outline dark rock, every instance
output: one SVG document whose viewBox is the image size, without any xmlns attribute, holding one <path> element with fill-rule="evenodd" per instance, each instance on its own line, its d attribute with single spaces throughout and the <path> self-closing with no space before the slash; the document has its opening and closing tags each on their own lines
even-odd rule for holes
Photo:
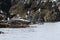
<svg viewBox="0 0 60 40">
<path fill-rule="evenodd" d="M 0 31 L 0 34 L 4 34 L 4 32 Z"/>
</svg>

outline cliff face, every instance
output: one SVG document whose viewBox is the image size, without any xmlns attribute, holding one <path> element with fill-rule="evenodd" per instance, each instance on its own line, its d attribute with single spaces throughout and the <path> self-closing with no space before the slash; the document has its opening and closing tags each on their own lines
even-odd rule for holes
<svg viewBox="0 0 60 40">
<path fill-rule="evenodd" d="M 24 10 L 25 5 L 27 7 L 28 7 L 30 2 L 30 0 L 26 1 L 28 0 L 0 0 L 0 10 L 1 10 L 5 13 L 3 14 L 7 16 L 5 17 L 9 17 L 12 13 L 12 15 L 19 13 L 17 14 L 24 15 L 26 12 L 26 10 Z M 31 2 L 32 2 L 32 1 L 31 0 Z M 26 7 L 26 9 L 27 9 L 27 8 Z"/>
<path fill-rule="evenodd" d="M 0 0 L 0 9 L 5 12 L 6 12 L 10 9 L 11 5 L 11 0 Z"/>
<path fill-rule="evenodd" d="M 32 8 L 34 4 L 34 6 L 39 3 L 36 1 L 41 1 L 39 0 L 35 1 L 37 0 L 0 0 L 0 9 L 4 12 L 9 13 L 7 12 L 13 13 L 22 13 L 22 11 L 25 11 L 29 9 L 31 6 L 32 4 Z M 24 9 L 25 9 L 26 10 L 24 10 Z M 13 11 L 14 12 L 12 12 L 12 11 Z M 19 12 L 19 11 L 20 11 L 21 12 Z"/>
<path fill-rule="evenodd" d="M 29 14 L 29 16 L 31 16 L 31 18 L 33 21 L 39 21 L 35 19 L 39 19 L 40 22 L 42 19 L 43 21 L 55 21 L 56 20 L 56 17 L 59 17 L 59 16 L 57 16 L 59 14 L 60 16 L 58 6 L 56 4 L 58 3 L 54 2 L 55 3 L 54 5 L 55 5 L 54 7 L 51 6 L 53 5 L 52 1 L 47 1 L 47 2 L 41 2 L 41 0 L 0 0 L 0 10 L 2 10 L 6 16 L 6 17 L 10 17 L 12 15 L 20 14 L 20 16 L 22 16 L 24 18 L 26 16 L 26 14 L 28 15 L 27 13 L 29 11 L 30 14 Z M 39 8 L 42 10 L 38 11 Z M 58 10 L 56 11 L 56 10 Z M 40 15 L 38 16 L 38 15 Z M 58 18 L 60 20 L 59 18 Z M 56 8 L 55 8 L 56 7 Z M 58 12 L 57 12 L 58 11 Z M 57 14 L 58 13 L 58 14 Z M 51 15 L 51 16 L 50 16 Z"/>
<path fill-rule="evenodd" d="M 19 1 L 15 0 L 17 1 L 12 1 L 12 6 L 9 11 L 11 14 L 11 15 L 16 14 L 20 14 L 22 16 L 23 15 L 24 17 L 27 11 L 30 7 L 32 2 L 34 1 L 32 0 L 27 0 L 29 1 L 23 0 L 17 0 Z"/>
<path fill-rule="evenodd" d="M 17 4 L 20 0 L 11 0 L 11 4 L 12 6 Z"/>
<path fill-rule="evenodd" d="M 20 0 L 0 0 L 0 10 L 5 11 L 3 12 L 9 11 L 10 8 L 18 3 Z"/>
</svg>

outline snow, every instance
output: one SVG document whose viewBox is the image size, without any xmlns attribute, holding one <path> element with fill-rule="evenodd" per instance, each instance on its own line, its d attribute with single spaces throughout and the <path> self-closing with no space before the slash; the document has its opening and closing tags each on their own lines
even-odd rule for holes
<svg viewBox="0 0 60 40">
<path fill-rule="evenodd" d="M 28 28 L 13 28 L 15 29 L 11 28 L 0 28 L 0 32 L 1 31 L 5 32 L 5 34 L 0 34 L 0 40 L 60 40 L 60 22 L 55 22 L 57 23 L 49 23 L 39 24 L 29 25 L 32 27 Z"/>
</svg>

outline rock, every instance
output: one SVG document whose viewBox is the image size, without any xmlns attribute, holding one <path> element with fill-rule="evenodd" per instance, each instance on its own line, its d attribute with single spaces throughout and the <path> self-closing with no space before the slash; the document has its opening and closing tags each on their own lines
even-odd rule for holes
<svg viewBox="0 0 60 40">
<path fill-rule="evenodd" d="M 0 34 L 4 34 L 4 32 L 0 31 Z"/>
</svg>

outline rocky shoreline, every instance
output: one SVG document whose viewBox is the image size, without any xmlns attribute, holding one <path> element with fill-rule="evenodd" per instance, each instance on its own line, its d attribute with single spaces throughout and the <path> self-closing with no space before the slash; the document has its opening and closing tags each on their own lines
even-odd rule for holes
<svg viewBox="0 0 60 40">
<path fill-rule="evenodd" d="M 4 20 L 5 21 L 0 21 L 0 28 L 24 28 L 29 27 L 30 21 L 26 20 L 20 20 L 22 19 L 16 20 L 18 19 L 14 20 L 16 19 L 12 20 L 8 20 L 10 21 Z"/>
<path fill-rule="evenodd" d="M 12 25 L 14 24 L 0 24 L 0 28 L 24 28 L 29 27 L 29 25 L 23 24 L 22 25 L 20 24 Z"/>
</svg>

